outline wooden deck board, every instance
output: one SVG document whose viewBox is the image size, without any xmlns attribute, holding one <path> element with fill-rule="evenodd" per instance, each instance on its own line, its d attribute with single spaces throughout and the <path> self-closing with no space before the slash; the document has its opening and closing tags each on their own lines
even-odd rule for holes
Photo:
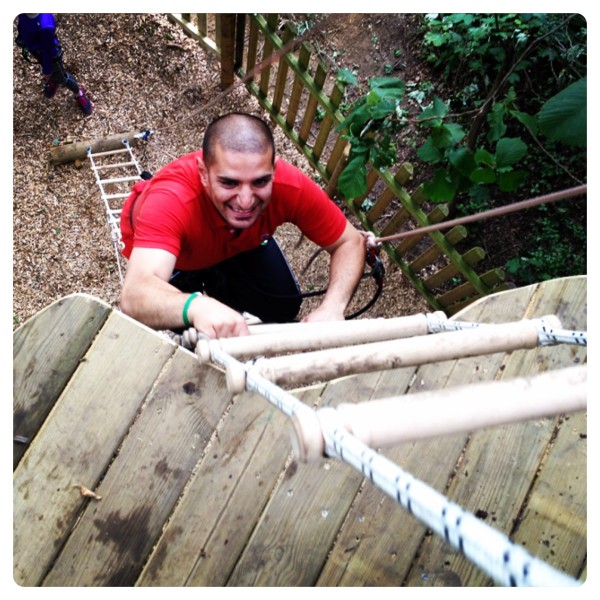
<svg viewBox="0 0 600 600">
<path fill-rule="evenodd" d="M 221 374 L 209 367 L 200 367 L 195 357 L 189 352 L 177 352 L 158 378 L 155 388 L 129 431 L 113 463 L 97 491 L 103 501 L 89 503 L 43 585 L 60 585 L 64 580 L 76 585 L 130 586 L 134 584 L 149 553 L 157 541 L 163 528 L 225 410 L 230 401 L 230 395 L 223 390 Z"/>
<path fill-rule="evenodd" d="M 175 347 L 117 313 L 113 312 L 70 380 L 47 419 L 20 462 L 14 474 L 14 523 L 35 524 L 35 538 L 28 527 L 16 527 L 14 534 L 14 576 L 19 585 L 38 585 L 55 558 L 86 501 L 73 486 L 81 484 L 93 490 L 102 477 L 158 374 Z M 127 357 L 137 356 L 137 369 L 128 368 Z M 123 364 L 114 357 L 123 357 Z"/>
<path fill-rule="evenodd" d="M 51 305 L 37 314 L 35 320 L 15 332 L 13 342 L 13 419 L 14 435 L 27 440 L 32 440 L 81 360 L 110 311 L 110 306 L 85 296 L 78 295 L 66 298 Z M 13 454 L 15 468 L 27 448 L 26 443 L 14 443 Z"/>
<path fill-rule="evenodd" d="M 211 443 L 191 482 L 140 578 L 138 585 L 201 585 L 220 586 L 225 584 L 248 540 L 288 460 L 290 453 L 290 433 L 288 419 L 259 395 L 245 393 L 236 397 L 235 402 Z M 311 402 L 321 391 L 305 392 L 305 401 Z"/>
<path fill-rule="evenodd" d="M 14 351 L 15 386 L 14 407 L 15 434 L 29 436 L 32 442 L 15 446 L 14 495 L 14 578 L 23 586 L 390 586 L 493 586 L 488 577 L 348 465 L 329 458 L 305 466 L 293 457 L 288 419 L 260 395 L 245 393 L 231 399 L 219 369 L 199 365 L 193 355 L 93 298 L 75 295 L 47 308 L 15 332 Z M 587 570 L 586 414 L 577 414 L 399 445 L 381 452 L 398 465 L 521 543 L 533 554 L 571 575 L 585 577 Z M 566 345 L 470 358 L 349 377 L 292 392 L 310 406 L 335 405 L 540 372 L 586 362 L 586 348 Z M 453 319 L 497 323 L 557 313 L 565 328 L 586 330 L 586 277 L 559 280 L 490 296 L 473 303 Z M 82 483 L 103 497 L 100 501 L 82 498 L 74 484 Z M 56 358 L 56 351 L 65 353 L 65 363 Z"/>
<path fill-rule="evenodd" d="M 227 585 L 252 586 L 311 585 L 316 579 L 330 547 L 362 480 L 362 476 L 336 461 L 327 461 L 306 465 L 290 465 L 281 480 L 230 580 Z M 379 373 L 370 373 L 356 378 L 347 378 L 327 387 L 320 402 L 320 406 L 333 406 L 342 400 L 351 402 L 370 394 L 379 377 Z"/>
<path fill-rule="evenodd" d="M 471 435 L 463 456 L 460 470 L 445 494 L 464 508 L 476 514 L 485 515 L 488 523 L 508 533 L 512 532 L 512 524 L 517 518 L 555 429 L 557 419 L 545 419 L 540 421 L 524 423 L 478 431 Z M 448 585 L 448 581 L 467 586 L 491 585 L 491 581 L 460 554 L 456 553 L 437 536 L 428 539 L 421 552 L 426 557 L 408 579 L 407 585 L 436 585 L 438 580 L 441 585 Z M 520 350 L 509 354 L 503 364 L 502 377 L 507 379 L 571 364 L 573 353 L 584 359 L 586 348 L 563 345 L 556 347 L 543 347 L 530 350 Z M 564 283 L 555 293 L 539 295 L 537 288 L 524 312 L 524 318 L 533 318 L 558 313 L 559 304 L 565 305 L 563 297 Z M 569 301 L 572 320 L 577 315 L 585 315 L 585 307 Z M 584 325 L 580 319 L 576 319 L 577 329 Z"/>
<path fill-rule="evenodd" d="M 414 556 L 426 537 L 426 527 L 396 506 L 377 489 L 367 485 L 351 518 L 347 520 L 349 530 L 326 565 L 318 585 L 400 585 L 406 578 L 413 564 Z M 423 441 L 406 444 L 382 453 L 416 477 L 426 482 L 442 493 L 452 477 L 468 436 L 458 435 L 430 441 Z M 503 354 L 425 365 L 416 370 L 415 381 L 410 393 L 438 389 L 476 380 L 487 380 L 501 365 Z M 471 320 L 475 322 L 505 322 L 514 319 L 515 311 L 525 310 L 529 302 L 530 295 L 524 295 L 517 304 L 503 301 L 499 295 L 491 302 L 474 304 L 470 312 L 457 315 L 454 320 Z M 337 560 L 340 564 L 336 570 L 343 570 L 343 575 L 333 573 L 333 566 Z M 374 512 L 371 507 L 383 505 L 385 510 Z"/>
<path fill-rule="evenodd" d="M 515 542 L 520 543 L 535 555 L 566 572 L 577 573 L 584 568 L 586 563 L 587 513 L 586 493 L 587 487 L 587 454 L 586 450 L 587 420 L 585 413 L 578 413 L 566 417 L 560 424 L 556 437 L 552 441 L 548 454 L 540 473 L 530 494 L 514 535 Z"/>
</svg>

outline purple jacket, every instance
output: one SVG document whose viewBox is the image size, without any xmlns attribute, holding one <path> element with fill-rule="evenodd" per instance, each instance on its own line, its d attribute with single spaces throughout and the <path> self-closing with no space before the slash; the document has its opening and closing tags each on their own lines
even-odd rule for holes
<svg viewBox="0 0 600 600">
<path fill-rule="evenodd" d="M 50 75 L 52 72 L 54 59 L 61 54 L 61 50 L 60 43 L 55 34 L 56 24 L 53 14 L 49 13 L 40 13 L 35 17 L 31 18 L 24 14 L 19 14 L 17 28 L 21 44 L 41 63 L 43 75 Z"/>
</svg>

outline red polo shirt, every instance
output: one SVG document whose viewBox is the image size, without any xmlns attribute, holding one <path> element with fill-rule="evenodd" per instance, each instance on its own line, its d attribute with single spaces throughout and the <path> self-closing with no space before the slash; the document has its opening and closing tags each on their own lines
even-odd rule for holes
<svg viewBox="0 0 600 600">
<path fill-rule="evenodd" d="M 177 159 L 156 173 L 151 180 L 137 182 L 125 202 L 121 216 L 121 232 L 124 245 L 123 254 L 129 259 L 133 247 L 164 249 L 177 257 L 175 269 L 190 270 L 207 268 L 239 253 L 258 247 L 262 241 L 273 234 L 278 226 L 286 222 L 294 223 L 311 241 L 320 246 L 327 246 L 337 241 L 346 227 L 346 218 L 339 208 L 317 184 L 295 167 L 281 160 L 276 161 L 271 200 L 266 209 L 253 226 L 247 229 L 233 231 L 206 196 L 200 179 L 197 158 L 203 152 L 197 151 Z"/>
</svg>

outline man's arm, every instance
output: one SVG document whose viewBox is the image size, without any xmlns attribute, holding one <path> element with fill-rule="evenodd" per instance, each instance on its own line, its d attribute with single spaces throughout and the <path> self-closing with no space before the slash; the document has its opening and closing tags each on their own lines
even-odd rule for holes
<svg viewBox="0 0 600 600">
<path fill-rule="evenodd" d="M 190 295 L 182 292 L 168 283 L 176 262 L 176 257 L 166 250 L 149 248 L 134 248 L 129 260 L 121 297 L 121 308 L 124 313 L 155 329 L 181 328 L 185 326 L 183 320 L 183 308 Z M 187 316 L 192 327 L 212 338 L 244 335 L 249 333 L 245 319 L 238 312 L 215 300 L 204 295 L 199 295 L 192 300 L 188 307 Z"/>
<path fill-rule="evenodd" d="M 324 248 L 331 256 L 329 284 L 323 300 L 317 308 L 301 320 L 305 322 L 336 320 L 343 320 L 345 311 L 351 299 L 355 289 L 364 271 L 366 247 L 364 238 L 348 221 L 345 230 L 335 243 Z"/>
</svg>

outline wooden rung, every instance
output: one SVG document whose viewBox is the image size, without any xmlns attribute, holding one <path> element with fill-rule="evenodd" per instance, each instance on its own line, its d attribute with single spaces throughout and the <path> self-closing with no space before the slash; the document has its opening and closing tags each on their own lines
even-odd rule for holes
<svg viewBox="0 0 600 600">
<path fill-rule="evenodd" d="M 102 185 L 125 182 L 138 181 L 140 178 L 139 174 L 135 176 L 131 176 L 101 180 L 97 182 Z"/>
<path fill-rule="evenodd" d="M 98 170 L 110 169 L 117 168 L 133 166 L 137 165 L 136 164 L 136 163 L 132 161 L 128 161 L 130 162 L 115 163 L 103 165 L 95 165 L 95 169 Z"/>
<path fill-rule="evenodd" d="M 533 376 L 500 381 L 493 381 L 362 402 L 356 404 L 340 403 L 334 413 L 340 426 L 371 448 L 387 447 L 406 442 L 439 436 L 473 432 L 480 429 L 537 419 L 546 418 L 585 410 L 587 406 L 587 367 L 583 365 L 560 369 Z M 313 416 L 305 412 L 300 412 L 293 416 L 293 431 L 297 438 L 294 447 L 304 451 L 299 458 L 305 463 L 322 457 L 325 441 L 314 437 Z"/>
<path fill-rule="evenodd" d="M 89 154 L 91 155 L 88 155 L 92 158 L 111 155 L 124 153 L 128 153 L 130 149 L 125 148 L 121 149 Z"/>
<path fill-rule="evenodd" d="M 103 193 L 103 199 L 107 200 L 120 199 L 129 197 L 129 196 L 131 192 L 127 192 L 127 193 L 114 194 L 108 195 L 104 195 Z"/>
<path fill-rule="evenodd" d="M 431 315 L 421 314 L 385 319 L 370 319 L 324 323 L 300 323 L 277 325 L 273 328 L 266 325 L 254 327 L 253 335 L 212 340 L 199 339 L 196 344 L 196 353 L 202 361 L 209 362 L 213 350 L 219 350 L 235 357 L 269 356 L 291 352 L 329 348 L 429 334 L 430 320 L 442 321 L 446 320 L 445 314 L 440 311 Z M 261 327 L 265 328 L 266 333 L 260 333 Z"/>
<path fill-rule="evenodd" d="M 250 368 L 277 385 L 293 386 L 319 381 L 324 381 L 349 375 L 403 367 L 409 367 L 466 357 L 535 348 L 539 345 L 539 334 L 542 324 L 547 328 L 558 329 L 563 328 L 558 317 L 552 315 L 541 318 L 500 324 L 484 324 L 475 328 L 395 340 L 369 343 L 361 345 L 267 358 L 258 358 Z M 239 382 L 240 378 L 232 371 L 228 376 L 228 382 Z M 240 389 L 229 389 L 233 393 L 239 393 Z"/>
</svg>

